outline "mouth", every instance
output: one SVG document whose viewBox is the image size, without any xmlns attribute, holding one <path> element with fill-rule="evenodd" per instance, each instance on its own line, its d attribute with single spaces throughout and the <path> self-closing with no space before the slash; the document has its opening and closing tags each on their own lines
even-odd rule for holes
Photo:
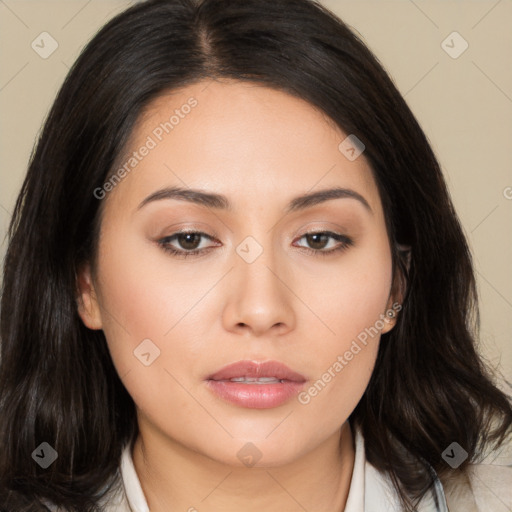
<svg viewBox="0 0 512 512">
<path fill-rule="evenodd" d="M 224 367 L 206 379 L 207 386 L 217 397 L 232 404 L 242 407 L 260 409 L 277 407 L 287 402 L 303 388 L 306 381 L 304 376 L 292 370 L 282 363 L 275 361 L 260 362 L 250 361 L 241 361 Z"/>
<path fill-rule="evenodd" d="M 260 384 L 280 383 L 284 383 L 287 379 L 279 379 L 272 377 L 263 377 L 259 378 L 253 377 L 238 377 L 230 379 L 229 378 L 229 382 L 237 382 L 247 384 Z"/>
</svg>

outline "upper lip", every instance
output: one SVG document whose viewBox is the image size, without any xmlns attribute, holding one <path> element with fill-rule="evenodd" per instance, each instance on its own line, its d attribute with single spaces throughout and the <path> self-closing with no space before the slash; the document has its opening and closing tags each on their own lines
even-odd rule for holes
<svg viewBox="0 0 512 512">
<path fill-rule="evenodd" d="M 225 366 L 215 373 L 209 376 L 206 380 L 228 380 L 233 378 L 248 377 L 273 377 L 280 380 L 286 380 L 294 382 L 305 382 L 306 378 L 302 375 L 292 370 L 283 363 L 276 361 L 271 361 L 259 362 L 247 360 L 243 360 Z"/>
</svg>

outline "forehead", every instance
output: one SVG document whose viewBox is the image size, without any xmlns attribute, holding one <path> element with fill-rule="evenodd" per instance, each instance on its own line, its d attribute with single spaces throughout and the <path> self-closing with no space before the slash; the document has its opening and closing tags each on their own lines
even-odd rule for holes
<svg viewBox="0 0 512 512">
<path fill-rule="evenodd" d="M 328 116 L 307 102 L 281 91 L 250 82 L 227 80 L 219 81 L 207 80 L 163 94 L 151 102 L 140 116 L 134 128 L 125 153 L 116 166 L 126 170 L 123 180 L 114 189 L 112 196 L 123 196 L 123 203 L 135 201 L 163 186 L 203 188 L 229 196 L 239 205 L 247 204 L 257 196 L 260 201 L 287 202 L 290 197 L 318 188 L 337 186 L 349 187 L 364 195 L 372 206 L 380 206 L 378 192 L 369 166 L 363 154 L 351 162 L 338 147 L 347 136 Z"/>
</svg>

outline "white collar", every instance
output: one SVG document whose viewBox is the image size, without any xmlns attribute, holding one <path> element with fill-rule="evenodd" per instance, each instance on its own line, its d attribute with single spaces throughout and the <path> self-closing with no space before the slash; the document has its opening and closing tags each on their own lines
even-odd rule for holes
<svg viewBox="0 0 512 512">
<path fill-rule="evenodd" d="M 122 454 L 120 467 L 121 475 L 128 504 L 132 512 L 150 512 L 148 505 L 141 486 L 140 481 L 134 467 L 133 459 L 131 453 L 131 443 L 128 443 L 125 447 Z"/>
<path fill-rule="evenodd" d="M 349 492 L 344 512 L 392 512 L 400 509 L 398 498 L 387 477 L 375 469 L 366 459 L 364 445 L 364 439 L 359 429 L 355 429 L 355 457 Z M 149 508 L 136 472 L 131 454 L 131 442 L 124 447 L 121 459 L 120 470 L 126 496 L 128 509 L 132 512 L 150 512 Z M 418 512 L 448 512 L 445 496 L 441 485 L 438 480 L 433 490 L 422 502 Z M 439 505 L 436 509 L 434 496 L 438 498 Z"/>
</svg>

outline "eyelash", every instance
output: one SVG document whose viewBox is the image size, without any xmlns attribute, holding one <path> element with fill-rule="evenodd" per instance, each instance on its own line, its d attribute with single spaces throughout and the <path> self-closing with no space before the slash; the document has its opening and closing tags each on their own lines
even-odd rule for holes
<svg viewBox="0 0 512 512">
<path fill-rule="evenodd" d="M 176 249 L 169 245 L 170 241 L 174 240 L 180 235 L 201 235 L 212 241 L 213 238 L 205 233 L 198 231 L 181 231 L 160 240 L 157 241 L 164 251 L 169 253 L 173 256 L 179 258 L 185 258 L 209 252 L 213 247 L 201 249 L 196 249 L 188 251 Z M 299 238 L 299 240 L 309 235 L 325 235 L 336 240 L 341 244 L 333 249 L 327 250 L 313 249 L 301 246 L 300 249 L 314 256 L 321 256 L 325 257 L 345 250 L 353 245 L 353 240 L 344 235 L 328 231 L 315 231 L 311 232 L 305 233 Z"/>
</svg>

